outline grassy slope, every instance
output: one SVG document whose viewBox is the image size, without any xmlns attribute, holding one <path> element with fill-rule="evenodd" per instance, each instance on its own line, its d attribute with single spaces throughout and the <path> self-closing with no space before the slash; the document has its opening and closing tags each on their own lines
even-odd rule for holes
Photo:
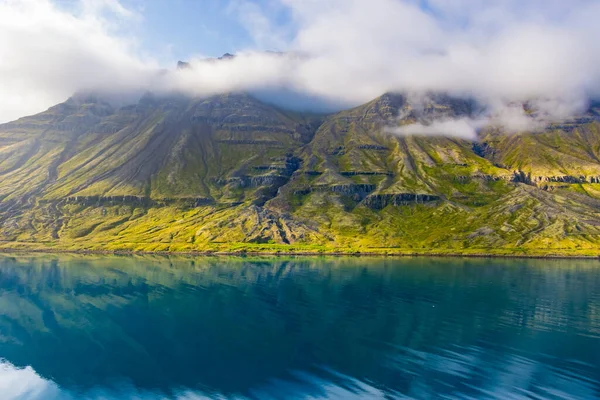
<svg viewBox="0 0 600 400">
<path fill-rule="evenodd" d="M 406 117 L 397 124 L 414 122 L 411 104 L 401 97 L 386 95 L 360 107 L 328 117 L 314 133 L 315 119 L 282 111 L 243 95 L 225 95 L 203 100 L 143 98 L 139 105 L 116 110 L 96 99 L 74 99 L 38 115 L 0 126 L 0 186 L 2 222 L 0 247 L 73 250 L 202 251 L 432 253 L 523 255 L 598 255 L 600 227 L 600 183 L 545 182 L 545 188 L 509 181 L 516 170 L 538 177 L 600 177 L 600 125 L 594 121 L 554 128 L 542 134 L 503 135 L 491 130 L 481 139 L 487 144 L 485 154 L 474 151 L 472 142 L 432 137 L 394 137 L 381 132 L 398 113 Z M 426 115 L 459 115 L 466 112 L 467 104 L 443 98 L 434 100 L 424 111 Z M 368 205 L 369 197 L 417 195 L 431 195 L 436 201 L 411 201 L 378 209 Z M 67 202 L 66 197 L 135 195 L 158 201 L 155 205 L 129 201 Z M 200 206 L 162 201 L 173 198 L 203 198 L 211 201 Z"/>
</svg>

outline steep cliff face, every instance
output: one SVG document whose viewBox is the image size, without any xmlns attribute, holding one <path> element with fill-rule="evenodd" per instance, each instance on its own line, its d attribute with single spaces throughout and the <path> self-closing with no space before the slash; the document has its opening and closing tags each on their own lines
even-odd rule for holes
<svg viewBox="0 0 600 400">
<path fill-rule="evenodd" d="M 385 128 L 440 118 L 455 118 L 469 116 L 473 110 L 470 102 L 451 98 L 447 96 L 437 96 L 417 106 L 406 96 L 387 94 L 367 104 L 329 117 L 317 131 L 313 140 L 300 151 L 301 166 L 289 183 L 280 190 L 280 196 L 315 193 L 323 193 L 326 188 L 335 195 L 345 196 L 347 201 L 377 209 L 392 205 L 425 203 L 440 200 L 471 201 L 470 195 L 476 191 L 477 196 L 495 195 L 498 180 L 512 175 L 510 171 L 496 167 L 492 162 L 474 152 L 472 143 L 462 140 L 439 137 L 398 136 L 387 133 Z M 271 204 L 283 207 L 294 202 L 289 197 L 281 201 L 275 200 Z M 304 202 L 311 202 L 311 195 Z"/>
<path fill-rule="evenodd" d="M 490 127 L 483 131 L 479 142 L 436 136 L 401 136 L 388 133 L 390 127 L 472 115 L 473 102 L 435 94 L 416 100 L 408 96 L 388 94 L 353 109 L 326 116 L 307 115 L 285 111 L 244 94 L 226 94 L 207 98 L 159 97 L 147 93 L 134 105 L 116 108 L 96 95 L 79 95 L 40 114 L 0 126 L 0 246 L 75 249 L 146 250 L 249 250 L 417 252 L 427 251 L 458 252 L 595 254 L 600 247 L 600 113 L 593 107 L 586 115 L 552 124 L 545 132 L 507 134 Z"/>
<path fill-rule="evenodd" d="M 236 180 L 247 182 L 246 188 L 278 185 L 290 172 L 286 170 L 279 174 L 279 165 L 285 163 L 286 155 L 312 138 L 314 121 L 292 113 L 285 113 L 245 95 L 220 95 L 210 99 L 160 98 L 146 95 L 135 105 L 116 110 L 94 97 L 74 98 L 41 114 L 0 126 L 0 183 L 0 193 L 5 200 L 18 202 L 29 197 L 54 200 L 77 196 L 143 196 L 151 198 L 172 197 L 202 197 L 217 201 L 229 199 L 243 200 L 252 195 L 235 184 Z"/>
<path fill-rule="evenodd" d="M 542 132 L 525 132 L 508 135 L 496 129 L 484 130 L 481 139 L 480 148 L 488 158 L 498 165 L 504 168 L 521 171 L 530 176 L 532 180 L 538 182 L 556 180 L 546 178 L 555 177 L 574 177 L 578 180 L 583 177 L 590 182 L 590 178 L 598 176 L 600 165 L 600 127 L 599 123 L 600 113 L 593 107 L 586 115 L 551 124 Z"/>
</svg>

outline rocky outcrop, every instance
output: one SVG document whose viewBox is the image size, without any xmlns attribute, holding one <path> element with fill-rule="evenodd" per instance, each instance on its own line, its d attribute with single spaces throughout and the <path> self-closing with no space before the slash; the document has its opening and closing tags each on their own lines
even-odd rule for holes
<svg viewBox="0 0 600 400">
<path fill-rule="evenodd" d="M 343 146 L 339 146 L 330 150 L 329 150 L 328 154 L 331 155 L 343 155 L 347 152 L 345 152 L 345 148 Z"/>
<path fill-rule="evenodd" d="M 558 130 L 568 132 L 570 132 L 579 127 L 583 125 L 588 124 L 593 122 L 597 119 L 592 116 L 583 116 L 581 117 L 573 118 L 557 123 L 550 124 L 546 129 L 548 131 Z"/>
<path fill-rule="evenodd" d="M 371 184 L 341 184 L 339 185 L 317 185 L 296 190 L 293 194 L 298 195 L 305 195 L 314 192 L 331 192 L 351 197 L 358 202 L 362 201 L 368 194 L 376 189 L 376 186 Z"/>
<path fill-rule="evenodd" d="M 479 181 L 490 182 L 503 181 L 501 180 L 507 181 L 511 181 L 513 177 L 509 176 L 503 176 L 487 174 L 480 173 L 476 173 L 471 175 L 454 175 L 448 176 L 448 179 L 461 184 L 465 184 L 470 182 L 474 180 Z"/>
<path fill-rule="evenodd" d="M 273 186 L 280 186 L 286 183 L 290 178 L 286 176 L 276 175 L 259 175 L 257 176 L 246 177 L 246 182 L 248 182 L 247 187 Z"/>
<path fill-rule="evenodd" d="M 570 183 L 571 184 L 584 183 L 588 183 L 588 178 L 584 176 L 578 176 L 580 177 L 565 175 L 563 176 L 543 176 L 533 177 L 532 183 L 537 184 L 544 182 Z M 592 179 L 596 179 L 593 176 Z"/>
<path fill-rule="evenodd" d="M 532 184 L 531 175 L 531 173 L 528 174 L 523 171 L 514 171 L 511 180 L 513 182 L 519 183 Z"/>
<path fill-rule="evenodd" d="M 343 195 L 364 197 L 369 193 L 375 190 L 376 186 L 371 184 L 345 184 L 341 185 L 331 185 L 327 187 L 327 190 L 334 193 L 338 193 Z"/>
<path fill-rule="evenodd" d="M 371 176 L 380 175 L 389 176 L 393 176 L 393 173 L 389 171 L 342 171 L 339 173 L 343 176 L 355 176 L 362 175 Z"/>
<path fill-rule="evenodd" d="M 361 149 L 372 150 L 381 151 L 385 151 L 389 150 L 388 147 L 379 145 L 359 145 L 358 148 Z"/>
<path fill-rule="evenodd" d="M 225 178 L 218 178 L 213 180 L 214 183 L 221 186 L 229 185 L 235 188 L 248 188 L 266 186 L 280 186 L 284 184 L 289 180 L 288 176 L 273 174 L 267 174 L 265 175 L 247 176 L 247 175 Z"/>
<path fill-rule="evenodd" d="M 572 184 L 595 183 L 600 183 L 600 176 L 586 176 L 582 175 L 578 176 L 567 175 L 549 176 L 534 176 L 530 173 L 526 173 L 523 171 L 518 170 L 513 172 L 511 179 L 512 182 L 521 183 L 541 187 L 549 187 L 544 183 L 561 183 Z"/>
<path fill-rule="evenodd" d="M 322 171 L 310 170 L 307 170 L 299 172 L 305 175 L 312 176 L 318 176 L 323 174 L 323 172 Z"/>
<path fill-rule="evenodd" d="M 262 175 L 243 175 L 226 178 L 219 178 L 213 179 L 214 183 L 221 186 L 229 185 L 234 188 L 257 188 L 261 187 L 267 191 L 264 194 L 261 198 L 261 202 L 269 200 L 263 196 L 274 196 L 279 188 L 288 182 L 300 166 L 300 159 L 289 154 L 284 157 L 271 159 L 276 163 L 269 165 L 262 165 L 251 167 L 257 171 L 264 171 L 275 172 Z"/>
<path fill-rule="evenodd" d="M 299 169 L 301 160 L 299 158 L 288 155 L 287 157 L 280 159 L 274 159 L 275 163 L 270 165 L 262 165 L 253 167 L 255 170 L 264 171 L 277 171 L 281 174 L 290 176 Z"/>
<path fill-rule="evenodd" d="M 181 198 L 166 198 L 154 200 L 161 205 L 177 205 L 185 207 L 195 208 L 196 207 L 200 207 L 210 205 L 215 203 L 213 199 L 209 198 L 201 197 L 185 197 Z"/>
<path fill-rule="evenodd" d="M 493 149 L 487 144 L 489 143 L 481 142 L 474 142 L 472 145 L 472 151 L 477 155 L 483 158 L 489 158 L 493 157 L 494 153 Z"/>
<path fill-rule="evenodd" d="M 379 210 L 384 208 L 389 205 L 398 206 L 413 204 L 419 204 L 438 201 L 441 197 L 427 194 L 403 193 L 399 193 L 397 194 L 373 194 L 369 195 L 364 199 L 363 204 L 372 209 Z"/>
</svg>

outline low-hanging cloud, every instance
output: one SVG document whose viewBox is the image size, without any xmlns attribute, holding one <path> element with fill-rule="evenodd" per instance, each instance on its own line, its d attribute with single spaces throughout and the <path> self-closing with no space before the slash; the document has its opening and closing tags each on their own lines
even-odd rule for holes
<svg viewBox="0 0 600 400">
<path fill-rule="evenodd" d="M 0 0 L 0 121 L 4 121 L 42 110 L 64 100 L 76 91 L 91 88 L 125 88 L 151 85 L 150 80 L 158 66 L 151 61 L 134 56 L 132 40 L 112 34 L 112 24 L 102 16 L 108 11 L 111 18 L 131 19 L 128 13 L 116 0 L 95 1 L 91 0 L 82 1 L 76 14 L 62 10 L 49 0 Z"/>
<path fill-rule="evenodd" d="M 421 136 L 450 136 L 470 140 L 477 140 L 481 130 L 486 128 L 493 127 L 501 129 L 507 133 L 526 132 L 540 132 L 544 130 L 553 122 L 566 119 L 574 112 L 583 110 L 586 102 L 566 104 L 561 101 L 543 99 L 529 101 L 525 104 L 518 103 L 498 104 L 474 110 L 467 115 L 455 117 L 447 116 L 425 116 L 417 114 L 412 123 L 406 123 L 405 115 L 399 114 L 396 126 L 393 122 L 383 128 L 386 132 L 402 136 L 416 135 Z M 418 107 L 424 104 L 426 99 L 412 99 Z"/>
<path fill-rule="evenodd" d="M 328 111 L 361 104 L 387 92 L 440 92 L 477 99 L 486 108 L 485 121 L 493 119 L 516 130 L 556 118 L 562 118 L 584 110 L 589 100 L 600 96 L 600 48 L 595 42 L 600 35 L 600 3 L 593 0 L 530 0 L 526 2 L 511 0 L 431 0 L 424 2 L 407 0 L 272 0 L 291 14 L 291 22 L 279 32 L 268 11 L 253 3 L 251 15 L 245 15 L 244 24 L 255 38 L 275 37 L 282 53 L 269 53 L 260 48 L 240 49 L 236 58 L 209 63 L 200 56 L 190 61 L 192 68 L 175 70 L 154 60 L 139 57 L 135 36 L 124 34 L 121 28 L 136 17 L 116 0 L 82 0 L 83 7 L 76 12 L 61 9 L 49 0 L 0 0 L 0 120 L 7 120 L 38 111 L 64 99 L 76 91 L 85 89 L 175 91 L 201 96 L 230 91 L 249 91 L 287 106 Z M 480 116 L 472 119 L 442 120 L 423 125 L 397 128 L 404 132 L 472 137 L 481 123 Z M 541 117 L 530 118 L 512 105 L 535 101 Z M 235 9 L 243 9 L 247 1 L 235 0 Z M 170 72 L 159 73 L 166 66 Z"/>
<path fill-rule="evenodd" d="M 426 123 L 417 123 L 405 125 L 397 127 L 390 127 L 386 128 L 387 132 L 403 136 L 417 135 L 420 136 L 453 136 L 469 140 L 473 140 L 477 138 L 477 132 L 481 127 L 478 121 L 470 118 L 458 118 L 454 119 L 442 119 Z"/>
</svg>

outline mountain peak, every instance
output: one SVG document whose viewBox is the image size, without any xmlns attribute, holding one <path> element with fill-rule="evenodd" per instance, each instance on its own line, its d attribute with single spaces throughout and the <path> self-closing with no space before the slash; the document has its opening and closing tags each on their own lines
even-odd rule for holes
<svg viewBox="0 0 600 400">
<path fill-rule="evenodd" d="M 219 61 L 230 60 L 236 57 L 234 54 L 228 53 L 224 53 L 222 56 L 214 58 L 206 58 L 200 61 L 207 62 L 212 62 Z M 177 70 L 193 68 L 192 67 L 192 66 L 189 62 L 183 61 L 181 61 L 181 60 L 177 62 Z"/>
</svg>

